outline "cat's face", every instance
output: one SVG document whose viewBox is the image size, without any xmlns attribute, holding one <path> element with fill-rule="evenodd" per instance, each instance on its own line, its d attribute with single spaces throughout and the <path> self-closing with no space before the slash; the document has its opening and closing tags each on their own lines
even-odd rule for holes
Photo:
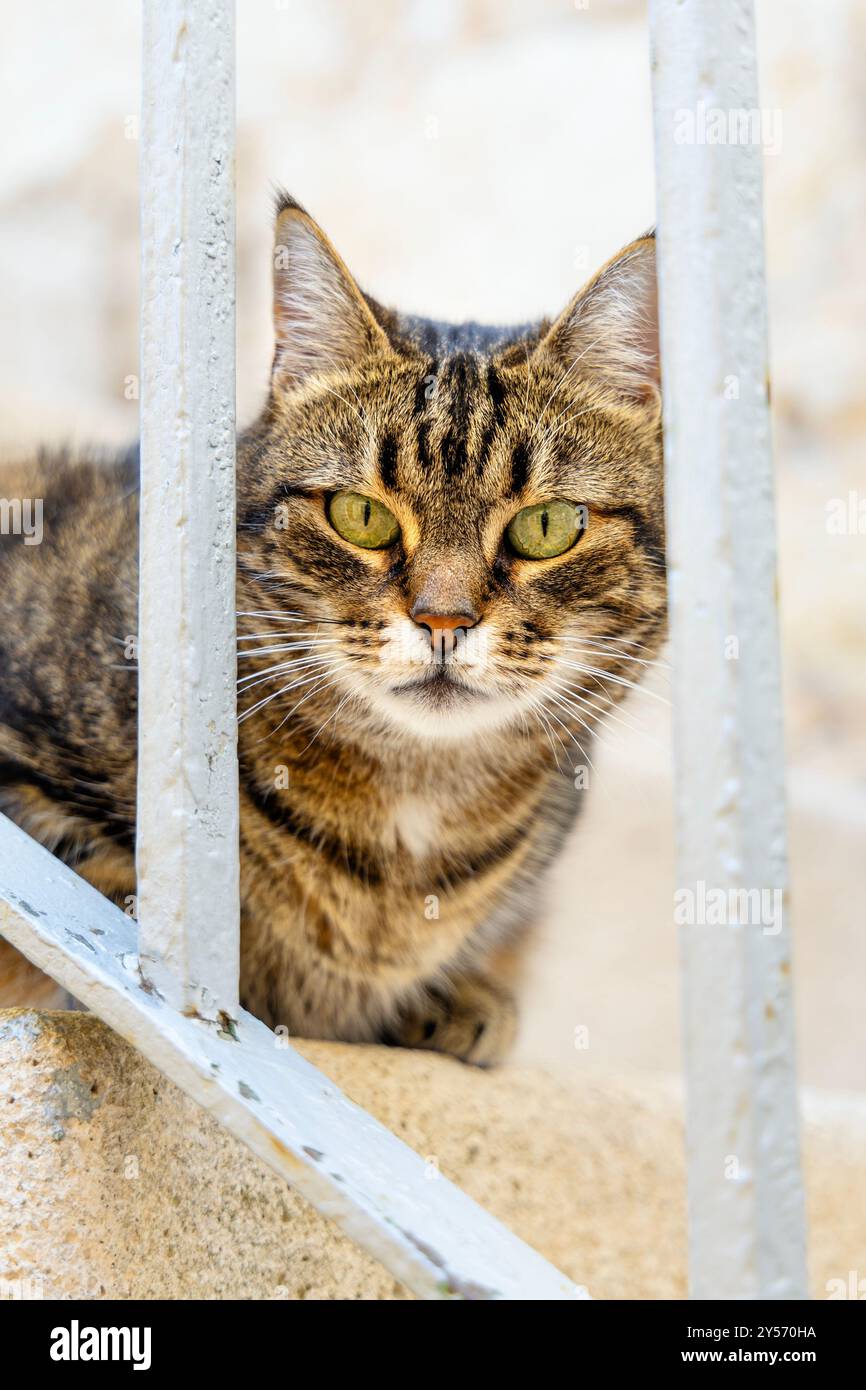
<svg viewBox="0 0 866 1390">
<path fill-rule="evenodd" d="M 276 683 L 291 687 L 274 715 L 309 697 L 319 709 L 325 690 L 383 726 L 421 739 L 459 739 L 541 719 L 549 727 L 591 723 L 640 673 L 659 640 L 664 620 L 663 522 L 653 240 L 638 241 L 604 271 L 552 326 L 489 350 L 450 346 L 437 352 L 431 330 L 422 348 L 397 319 L 365 301 L 331 247 L 303 211 L 288 205 L 278 219 L 276 263 L 277 348 L 270 406 L 241 452 L 241 568 L 256 577 L 263 615 L 249 630 L 286 633 L 269 662 L 282 665 Z"/>
</svg>

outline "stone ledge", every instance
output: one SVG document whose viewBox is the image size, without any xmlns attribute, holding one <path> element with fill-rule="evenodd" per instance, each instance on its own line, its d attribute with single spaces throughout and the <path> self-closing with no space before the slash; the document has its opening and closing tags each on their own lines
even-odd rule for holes
<svg viewBox="0 0 866 1390">
<path fill-rule="evenodd" d="M 0 1014 L 0 1271 L 7 1293 L 35 1292 L 51 1298 L 396 1299 L 411 1297 L 386 1272 L 297 1197 L 206 1114 L 91 1014 L 16 1010 Z M 597 1298 L 677 1298 L 685 1294 L 685 1224 L 681 1125 L 675 1086 L 645 1077 L 614 1081 L 583 1075 L 571 1088 L 537 1072 L 507 1068 L 487 1074 L 427 1053 L 310 1042 L 298 1044 L 306 1057 L 429 1160 L 431 1179 L 445 1173 Z M 826 1279 L 866 1269 L 866 1201 L 862 1181 L 863 1105 L 838 1100 L 817 1103 L 808 1143 L 815 1292 L 824 1297 Z"/>
</svg>

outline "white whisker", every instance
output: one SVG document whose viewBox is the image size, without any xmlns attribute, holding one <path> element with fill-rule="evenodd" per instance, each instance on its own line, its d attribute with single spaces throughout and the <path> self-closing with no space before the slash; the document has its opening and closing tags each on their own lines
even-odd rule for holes
<svg viewBox="0 0 866 1390">
<path fill-rule="evenodd" d="M 238 722 L 244 721 L 263 708 L 272 701 L 287 693 L 291 690 L 320 678 L 321 673 L 317 672 L 304 678 L 293 682 L 273 692 L 242 713 L 239 717 Z M 327 674 L 328 667 L 327 663 L 322 662 L 322 671 Z"/>
<path fill-rule="evenodd" d="M 289 623 L 304 622 L 316 624 L 324 623 L 345 626 L 345 620 L 332 618 L 319 617 L 296 610 L 286 610 L 282 612 L 278 612 L 263 610 L 237 610 L 237 617 L 252 617 L 263 618 L 273 622 L 285 622 Z"/>
<path fill-rule="evenodd" d="M 298 651 L 311 650 L 318 647 L 338 643 L 340 639 L 312 639 L 305 641 L 300 641 L 296 643 L 280 644 L 263 648 L 241 651 L 237 653 L 237 659 L 256 657 L 291 651 Z"/>
<path fill-rule="evenodd" d="M 318 628 L 314 627 L 303 631 L 296 630 L 287 632 L 283 630 L 262 632 L 253 634 L 243 634 L 238 636 L 237 642 L 249 642 L 261 640 L 269 640 L 273 638 L 279 638 L 283 639 L 287 637 L 295 638 L 314 637 L 318 635 Z M 340 640 L 334 637 L 327 640 Z"/>
<path fill-rule="evenodd" d="M 338 676 L 328 682 L 322 684 L 323 676 L 318 678 L 319 684 L 313 687 L 302 700 L 298 701 L 271 732 L 270 736 L 279 731 L 287 721 L 308 699 L 326 689 L 331 688 L 339 683 L 340 677 Z"/>
<path fill-rule="evenodd" d="M 529 706 L 529 710 L 536 715 L 537 719 L 545 734 L 550 745 L 556 767 L 558 772 L 562 771 L 557 753 L 552 740 L 552 735 L 550 726 L 542 707 L 539 699 L 531 699 Z M 555 735 L 564 751 L 565 747 L 559 734 Z"/>
<path fill-rule="evenodd" d="M 606 727 L 610 728 L 609 720 L 613 720 L 632 732 L 640 733 L 644 732 L 640 727 L 618 715 L 614 714 L 610 706 L 599 705 L 590 699 L 582 687 L 576 689 L 567 680 L 563 683 L 554 677 L 552 682 L 560 693 L 565 697 L 570 697 L 578 701 L 583 708 L 590 712 L 587 717 L 594 718 Z M 615 734 L 615 729 L 610 731 Z"/>
<path fill-rule="evenodd" d="M 670 671 L 670 663 L 663 661 L 641 658 L 630 653 L 621 651 L 613 648 L 597 647 L 581 643 L 577 639 L 569 638 L 559 638 L 561 643 L 570 650 L 583 651 L 605 656 L 617 657 L 647 667 L 656 667 L 666 671 Z"/>
<path fill-rule="evenodd" d="M 295 670 L 299 670 L 316 666 L 328 666 L 327 660 L 322 654 L 301 660 L 291 660 L 276 664 L 262 673 L 253 672 L 246 676 L 239 678 L 237 682 L 238 690 L 242 693 L 255 686 L 271 679 L 276 675 Z"/>
<path fill-rule="evenodd" d="M 552 710 L 547 709 L 547 714 L 561 726 L 578 749 L 585 763 L 591 770 L 595 777 L 596 771 L 595 766 L 575 733 L 554 714 Z M 576 718 L 589 735 L 596 738 L 600 742 L 598 735 L 571 710 L 567 709 L 556 696 L 548 692 L 546 697 L 551 699 L 566 713 L 572 718 Z"/>
<path fill-rule="evenodd" d="M 618 676 L 599 668 L 591 667 L 579 662 L 572 662 L 559 658 L 558 662 L 561 666 L 569 668 L 605 681 L 610 681 L 621 686 L 631 689 L 647 697 L 652 698 L 669 707 L 670 701 L 662 695 L 624 677 Z"/>
</svg>

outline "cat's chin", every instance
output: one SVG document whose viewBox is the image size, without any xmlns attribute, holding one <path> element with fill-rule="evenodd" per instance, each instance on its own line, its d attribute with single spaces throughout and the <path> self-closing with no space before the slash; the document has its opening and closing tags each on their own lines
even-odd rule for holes
<svg viewBox="0 0 866 1390">
<path fill-rule="evenodd" d="M 423 740 L 444 740 L 457 741 L 495 732 L 511 722 L 517 715 L 514 700 L 453 681 L 423 678 L 377 692 L 375 704 L 379 713 L 402 732 Z"/>
</svg>

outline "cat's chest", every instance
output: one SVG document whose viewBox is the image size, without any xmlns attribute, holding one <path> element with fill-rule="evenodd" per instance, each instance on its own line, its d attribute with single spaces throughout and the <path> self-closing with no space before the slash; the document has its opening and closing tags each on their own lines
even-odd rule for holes
<svg viewBox="0 0 866 1390">
<path fill-rule="evenodd" d="M 378 839 L 383 851 L 390 854 L 403 850 L 412 861 L 421 861 L 441 852 L 444 840 L 451 840 L 453 830 L 449 816 L 432 798 L 410 793 L 395 796 L 393 803 L 381 815 Z"/>
</svg>

